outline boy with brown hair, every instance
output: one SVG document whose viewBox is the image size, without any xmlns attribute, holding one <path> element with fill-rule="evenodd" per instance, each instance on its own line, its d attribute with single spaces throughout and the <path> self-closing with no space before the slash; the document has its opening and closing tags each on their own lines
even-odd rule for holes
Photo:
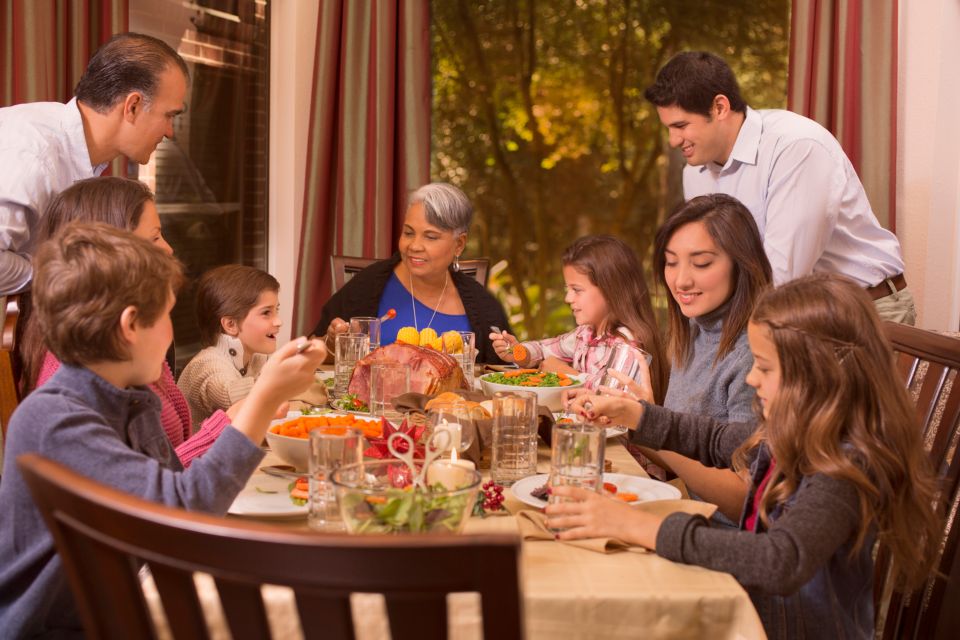
<svg viewBox="0 0 960 640">
<path fill-rule="evenodd" d="M 34 308 L 50 349 L 63 364 L 56 374 L 23 402 L 11 418 L 3 481 L 0 485 L 0 626 L 11 637 L 42 635 L 82 636 L 82 628 L 52 540 L 14 462 L 18 455 L 33 451 L 67 466 L 95 480 L 149 500 L 193 510 L 224 514 L 264 455 L 258 446 L 279 405 L 311 384 L 315 369 L 326 353 L 321 341 L 311 341 L 305 350 L 293 342 L 279 349 L 264 367 L 259 380 L 232 422 L 205 455 L 184 471 L 160 424 L 158 398 L 145 385 L 157 379 L 173 333 L 169 314 L 183 277 L 180 263 L 149 242 L 102 223 L 74 224 L 40 247 L 35 260 Z"/>
</svg>

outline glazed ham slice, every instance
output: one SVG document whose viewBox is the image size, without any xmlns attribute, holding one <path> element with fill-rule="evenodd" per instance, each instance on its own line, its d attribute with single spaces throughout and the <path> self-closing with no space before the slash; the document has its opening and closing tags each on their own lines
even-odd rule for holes
<svg viewBox="0 0 960 640">
<path fill-rule="evenodd" d="M 410 365 L 410 391 L 432 396 L 445 391 L 468 388 L 461 368 L 453 357 L 428 348 L 398 342 L 378 348 L 362 359 L 358 361 L 354 369 L 348 389 L 349 393 L 354 394 L 369 404 L 371 364 L 391 362 L 406 363 Z"/>
</svg>

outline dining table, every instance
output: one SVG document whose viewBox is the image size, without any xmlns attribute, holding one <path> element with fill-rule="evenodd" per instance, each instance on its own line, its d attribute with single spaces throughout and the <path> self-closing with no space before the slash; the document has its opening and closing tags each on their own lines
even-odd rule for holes
<svg viewBox="0 0 960 640">
<path fill-rule="evenodd" d="M 732 575 L 667 560 L 640 548 L 631 547 L 608 553 L 573 546 L 551 539 L 524 539 L 521 551 L 521 580 L 526 638 L 530 639 L 711 638 L 749 639 L 766 638 L 763 627 L 746 591 Z M 262 591 L 274 638 L 303 638 L 292 591 L 285 587 L 265 585 Z M 354 594 L 350 597 L 357 640 L 390 638 L 383 598 L 378 594 Z M 456 640 L 481 638 L 479 594 L 449 594 L 448 599 L 449 638 Z M 520 535 L 517 513 L 530 508 L 506 489 L 503 514 L 468 518 L 462 535 L 500 533 Z M 230 638 L 211 576 L 196 574 L 195 579 L 212 638 Z M 647 475 L 620 440 L 610 439 L 605 454 L 615 472 L 643 477 Z M 171 638 L 155 588 L 147 577 L 143 587 L 161 638 Z M 304 514 L 277 518 L 254 518 L 284 529 L 309 530 Z M 258 470 L 248 479 L 247 490 L 256 490 L 265 483 L 277 481 Z M 542 442 L 538 452 L 538 473 L 549 471 L 550 450 Z M 263 466 L 281 462 L 273 453 L 267 452 Z"/>
</svg>

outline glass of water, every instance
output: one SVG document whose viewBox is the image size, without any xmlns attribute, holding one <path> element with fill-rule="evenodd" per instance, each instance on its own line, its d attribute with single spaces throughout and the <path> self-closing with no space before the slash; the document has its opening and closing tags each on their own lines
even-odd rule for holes
<svg viewBox="0 0 960 640">
<path fill-rule="evenodd" d="M 311 528 L 323 531 L 343 531 L 344 527 L 331 478 L 333 472 L 342 466 L 361 462 L 363 447 L 363 436 L 361 430 L 350 428 L 341 428 L 331 429 L 315 428 L 309 432 L 309 500 L 308 523 Z"/>
<path fill-rule="evenodd" d="M 335 350 L 335 368 L 334 397 L 340 398 L 347 393 L 350 381 L 356 362 L 367 355 L 369 342 L 368 336 L 361 333 L 342 333 L 336 335 Z"/>
<path fill-rule="evenodd" d="M 462 348 L 462 352 L 451 354 L 458 362 L 463 370 L 464 376 L 470 388 L 474 388 L 474 364 L 477 353 L 475 342 L 475 336 L 474 332 L 468 331 L 457 331 L 461 338 Z"/>
<path fill-rule="evenodd" d="M 536 473 L 537 453 L 537 395 L 529 390 L 515 392 L 496 392 L 493 398 L 493 415 L 491 477 L 497 483 L 506 486 L 511 485 L 516 481 Z"/>
<path fill-rule="evenodd" d="M 625 343 L 617 343 L 612 348 L 605 367 L 607 371 L 612 370 L 623 374 L 639 383 L 640 377 L 641 361 L 646 359 L 647 367 L 651 365 L 653 356 L 638 347 Z M 617 389 L 623 388 L 623 384 L 611 375 L 605 372 L 599 385 Z"/>
<path fill-rule="evenodd" d="M 387 362 L 371 364 L 371 373 L 370 412 L 375 416 L 386 417 L 394 420 L 399 412 L 396 410 L 394 402 L 396 398 L 410 391 L 410 365 L 406 363 Z"/>
<path fill-rule="evenodd" d="M 369 340 L 368 352 L 371 352 L 380 347 L 381 320 L 376 317 L 368 317 L 356 316 L 349 319 L 349 333 L 359 333 L 367 335 Z"/>
<path fill-rule="evenodd" d="M 551 468 L 549 482 L 551 488 L 561 486 L 575 486 L 598 492 L 601 491 L 605 450 L 605 429 L 575 420 L 572 422 L 558 423 L 553 426 L 551 445 Z M 551 494 L 549 500 L 551 504 L 568 500 Z"/>
</svg>

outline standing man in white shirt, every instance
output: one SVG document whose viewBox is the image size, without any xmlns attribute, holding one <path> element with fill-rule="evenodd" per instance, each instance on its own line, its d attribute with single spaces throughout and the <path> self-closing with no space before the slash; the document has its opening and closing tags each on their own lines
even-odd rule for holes
<svg viewBox="0 0 960 640">
<path fill-rule="evenodd" d="M 898 238 L 879 224 L 852 164 L 833 135 L 815 121 L 786 110 L 752 110 L 742 98 L 735 76 L 724 60 L 707 52 L 683 52 L 673 57 L 659 71 L 655 83 L 645 90 L 646 99 L 656 106 L 659 117 L 668 130 L 670 146 L 681 149 L 687 162 L 683 175 L 684 199 L 711 193 L 727 193 L 744 203 L 756 219 L 777 284 L 818 271 L 844 274 L 866 288 L 883 319 L 913 324 L 917 313 L 903 274 L 904 267 Z"/>
<path fill-rule="evenodd" d="M 34 246 L 34 232 L 48 202 L 55 195 L 78 180 L 99 176 L 110 162 L 121 154 L 141 164 L 146 164 L 161 139 L 173 136 L 173 119 L 185 110 L 184 99 L 189 79 L 189 71 L 183 59 L 167 44 L 153 37 L 134 33 L 117 34 L 94 54 L 76 88 L 74 98 L 65 104 L 50 102 L 28 103 L 0 109 L 0 295 L 20 292 L 28 287 L 32 276 L 30 260 Z"/>
</svg>

